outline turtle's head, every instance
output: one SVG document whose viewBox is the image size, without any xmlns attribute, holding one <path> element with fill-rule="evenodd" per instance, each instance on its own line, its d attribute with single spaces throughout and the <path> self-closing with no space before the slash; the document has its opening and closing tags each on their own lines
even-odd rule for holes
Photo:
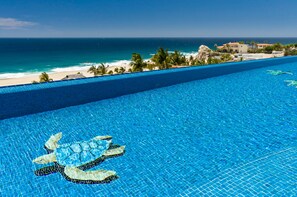
<svg viewBox="0 0 297 197">
<path fill-rule="evenodd" d="M 58 142 L 62 137 L 62 132 L 60 132 L 56 134 L 51 136 L 47 142 L 45 143 L 45 147 L 50 150 L 55 150 L 58 146 Z"/>
<path fill-rule="evenodd" d="M 59 141 L 62 137 L 62 132 L 60 132 L 56 134 L 51 136 L 50 138 L 55 139 L 53 140 Z"/>
<path fill-rule="evenodd" d="M 52 154 L 43 155 L 33 160 L 34 163 L 41 164 L 45 164 L 49 163 L 54 162 L 56 161 L 56 157 L 54 153 L 50 153 Z"/>
</svg>

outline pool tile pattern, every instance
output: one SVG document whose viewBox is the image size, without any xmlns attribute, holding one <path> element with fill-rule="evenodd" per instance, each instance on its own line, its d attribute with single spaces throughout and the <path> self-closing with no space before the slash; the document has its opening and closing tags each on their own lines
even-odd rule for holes
<svg viewBox="0 0 297 197">
<path fill-rule="evenodd" d="M 296 196 L 297 192 L 297 148 L 290 148 L 285 150 L 266 156 L 235 168 L 228 169 L 221 173 L 218 177 L 207 183 L 199 187 L 192 187 L 180 196 L 186 197 L 203 196 Z"/>
<path fill-rule="evenodd" d="M 191 82 L 163 88 L 72 107 L 14 118 L 0 121 L 0 196 L 109 196 L 154 196 L 177 196 L 192 187 L 193 191 L 215 179 L 227 169 L 232 169 L 270 154 L 293 147 L 297 147 L 297 89 L 293 87 L 288 87 L 284 80 L 295 80 L 297 73 L 297 64 L 280 65 Z M 67 181 L 59 172 L 45 176 L 36 176 L 34 171 L 42 167 L 31 162 L 38 156 L 45 154 L 44 145 L 50 136 L 62 131 L 63 136 L 58 144 L 62 144 L 88 140 L 99 135 L 111 135 L 116 144 L 126 145 L 126 151 L 123 156 L 106 160 L 91 170 L 103 169 L 116 171 L 120 178 L 108 184 L 77 184 Z M 292 71 L 295 75 L 284 75 L 274 76 L 267 74 L 267 69 Z M 234 180 L 232 176 L 227 176 L 230 181 Z"/>
</svg>

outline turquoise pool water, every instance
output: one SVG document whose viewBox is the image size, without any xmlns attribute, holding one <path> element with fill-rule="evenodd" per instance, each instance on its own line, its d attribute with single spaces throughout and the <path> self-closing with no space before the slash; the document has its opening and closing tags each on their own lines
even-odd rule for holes
<svg viewBox="0 0 297 197">
<path fill-rule="evenodd" d="M 15 118 L 0 121 L 0 135 L 1 139 L 0 150 L 0 190 L 2 196 L 85 196 L 89 195 L 108 196 L 175 196 L 189 193 L 196 188 L 207 185 L 230 169 L 235 169 L 265 156 L 293 148 L 297 146 L 297 89 L 286 85 L 283 80 L 297 79 L 297 63 L 290 63 L 191 82 L 82 105 Z M 63 132 L 61 143 L 83 140 L 87 140 L 98 135 L 111 135 L 116 144 L 126 145 L 126 152 L 123 156 L 107 160 L 92 169 L 100 169 L 115 170 L 120 177 L 108 184 L 78 184 L 66 181 L 60 173 L 54 173 L 47 176 L 36 176 L 33 172 L 41 166 L 32 163 L 33 159 L 45 153 L 44 144 L 50 136 L 59 132 Z M 265 70 L 279 70 L 292 71 L 295 75 L 283 75 L 275 76 L 267 74 Z M 296 195 L 296 184 L 285 183 L 282 187 L 287 190 L 288 195 Z M 264 162 L 261 169 L 269 169 L 270 163 L 279 159 L 272 159 L 271 162 Z M 291 167 L 291 173 L 297 173 L 296 162 Z M 249 173 L 256 173 L 257 164 Z M 240 189 L 238 193 L 246 191 Z M 293 154 L 288 154 L 291 159 Z"/>
</svg>

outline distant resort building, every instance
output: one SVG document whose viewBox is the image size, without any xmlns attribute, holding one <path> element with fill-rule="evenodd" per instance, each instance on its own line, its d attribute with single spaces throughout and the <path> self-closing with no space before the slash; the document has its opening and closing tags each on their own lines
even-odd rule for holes
<svg viewBox="0 0 297 197">
<path fill-rule="evenodd" d="M 248 50 L 251 49 L 263 49 L 269 46 L 272 46 L 272 44 L 262 43 L 258 43 L 254 45 L 250 45 L 242 43 L 236 42 L 230 42 L 228 43 L 222 45 L 224 46 L 217 46 L 217 49 L 222 50 L 224 50 L 237 53 L 248 53 Z"/>
<path fill-rule="evenodd" d="M 263 49 L 269 46 L 272 46 L 272 44 L 262 43 L 258 43 L 257 45 L 256 43 L 256 48 L 259 49 Z"/>
<path fill-rule="evenodd" d="M 218 46 L 217 48 L 222 50 L 226 49 L 225 50 L 232 52 L 239 53 L 247 53 L 249 48 L 249 45 L 240 43 L 238 42 L 230 42 L 228 43 L 227 43 L 222 46 Z"/>
<path fill-rule="evenodd" d="M 75 79 L 86 78 L 83 74 L 79 73 L 75 74 L 69 75 L 65 75 L 67 76 L 62 79 L 63 80 L 70 80 Z"/>
</svg>

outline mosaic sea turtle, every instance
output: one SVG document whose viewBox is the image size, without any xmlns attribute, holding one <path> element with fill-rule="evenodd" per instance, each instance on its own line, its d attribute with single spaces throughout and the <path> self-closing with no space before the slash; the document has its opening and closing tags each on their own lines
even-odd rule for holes
<svg viewBox="0 0 297 197">
<path fill-rule="evenodd" d="M 267 70 L 267 73 L 273 75 L 280 75 L 285 74 L 294 75 L 292 74 L 294 73 L 285 71 L 277 70 Z"/>
<path fill-rule="evenodd" d="M 45 164 L 55 162 L 63 168 L 63 172 L 68 179 L 78 181 L 103 182 L 112 178 L 116 176 L 116 171 L 102 170 L 84 171 L 84 166 L 88 165 L 97 160 L 103 160 L 110 157 L 118 156 L 123 154 L 125 150 L 125 146 L 112 146 L 111 136 L 98 136 L 88 141 L 83 141 L 64 144 L 59 145 L 58 142 L 62 137 L 62 133 L 57 133 L 59 134 L 52 135 L 49 139 L 45 144 L 45 148 L 48 150 L 49 154 L 43 155 L 33 160 L 34 163 L 41 164 Z"/>
<path fill-rule="evenodd" d="M 297 80 L 285 80 L 285 82 L 286 82 L 288 86 L 293 86 L 297 88 Z"/>
</svg>

